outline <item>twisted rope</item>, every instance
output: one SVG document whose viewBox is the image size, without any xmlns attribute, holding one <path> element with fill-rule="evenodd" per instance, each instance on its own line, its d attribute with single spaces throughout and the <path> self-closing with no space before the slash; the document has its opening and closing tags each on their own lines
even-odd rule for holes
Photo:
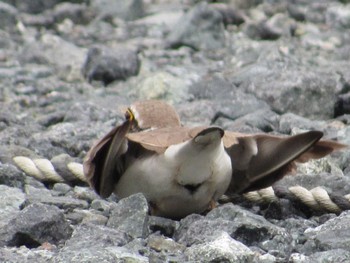
<svg viewBox="0 0 350 263">
<path fill-rule="evenodd" d="M 301 186 L 293 186 L 288 188 L 274 187 L 270 187 L 256 191 L 249 192 L 243 195 L 245 199 L 251 202 L 261 204 L 276 202 L 280 199 L 288 199 L 302 203 L 314 211 L 321 211 L 335 213 L 339 213 L 345 210 L 350 210 L 350 194 L 342 196 L 331 194 L 321 187 L 317 187 L 309 190 Z M 15 164 L 24 172 L 42 182 L 67 182 L 74 181 L 87 182 L 83 172 L 83 167 L 81 163 L 69 161 L 62 167 L 62 163 L 55 161 L 52 162 L 47 159 L 33 159 L 23 156 L 17 156 L 13 158 Z"/>
<path fill-rule="evenodd" d="M 68 162 L 65 167 L 68 169 L 64 169 L 64 175 L 57 172 L 57 170 L 62 170 L 58 163 L 54 163 L 47 159 L 40 158 L 38 159 L 31 159 L 27 157 L 23 156 L 15 156 L 13 159 L 14 163 L 23 171 L 28 175 L 33 177 L 40 181 L 45 182 L 64 182 L 75 181 L 86 182 L 86 180 L 83 172 L 83 168 L 82 164 L 75 162 Z M 56 168 L 54 164 L 58 164 Z"/>
</svg>

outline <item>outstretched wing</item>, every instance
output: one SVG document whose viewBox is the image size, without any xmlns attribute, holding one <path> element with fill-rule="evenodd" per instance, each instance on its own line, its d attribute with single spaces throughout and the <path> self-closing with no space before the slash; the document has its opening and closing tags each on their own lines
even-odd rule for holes
<svg viewBox="0 0 350 263">
<path fill-rule="evenodd" d="M 84 173 L 91 187 L 102 197 L 108 197 L 113 192 L 115 184 L 124 172 L 125 168 L 125 163 L 122 155 L 126 153 L 128 147 L 126 136 L 130 129 L 132 124 L 132 120 L 126 120 L 124 123 L 114 128 L 105 136 L 94 145 L 88 152 L 83 164 Z"/>
<path fill-rule="evenodd" d="M 227 152 L 231 158 L 232 168 L 232 177 L 231 182 L 226 194 L 237 194 L 260 189 L 270 186 L 275 182 L 279 180 L 285 175 L 295 169 L 295 162 L 305 162 L 311 159 L 316 159 L 321 158 L 335 150 L 347 147 L 334 141 L 319 141 L 324 134 L 319 131 L 312 131 L 288 137 L 273 136 L 265 134 L 251 135 L 241 135 L 228 132 L 225 144 Z"/>
</svg>

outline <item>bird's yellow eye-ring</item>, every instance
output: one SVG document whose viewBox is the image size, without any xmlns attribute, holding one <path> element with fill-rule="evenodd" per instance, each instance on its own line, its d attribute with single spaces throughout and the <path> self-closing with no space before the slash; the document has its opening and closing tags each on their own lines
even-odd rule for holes
<svg viewBox="0 0 350 263">
<path fill-rule="evenodd" d="M 129 107 L 126 111 L 125 116 L 126 120 L 131 121 L 132 121 L 136 118 L 135 117 L 130 108 Z"/>
</svg>

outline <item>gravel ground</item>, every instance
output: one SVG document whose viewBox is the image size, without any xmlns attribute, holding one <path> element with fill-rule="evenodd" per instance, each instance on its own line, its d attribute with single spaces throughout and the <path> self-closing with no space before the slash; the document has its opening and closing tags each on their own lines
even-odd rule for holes
<svg viewBox="0 0 350 263">
<path fill-rule="evenodd" d="M 332 213 L 311 211 L 286 198 L 269 205 L 239 203 L 223 204 L 204 215 L 192 214 L 179 221 L 150 216 L 145 198 L 140 194 L 119 201 L 113 196 L 104 201 L 82 182 L 43 183 L 23 173 L 13 162 L 12 157 L 46 158 L 57 164 L 70 161 L 81 163 L 91 144 L 123 119 L 123 108 L 135 100 L 148 99 L 162 99 L 174 105 L 185 125 L 217 125 L 233 131 L 291 134 L 305 130 L 322 130 L 327 138 L 350 144 L 350 1 L 321 0 L 249 0 L 205 1 L 185 0 L 44 0 L 19 1 L 2 0 L 0 7 L 0 262 L 257 262 L 350 262 L 350 212 Z M 345 150 L 319 161 L 303 165 L 296 176 L 288 176 L 276 184 L 284 187 L 299 185 L 311 189 L 321 185 L 331 195 L 350 195 L 350 150 Z M 63 175 L 68 171 L 62 166 L 60 171 Z"/>
</svg>

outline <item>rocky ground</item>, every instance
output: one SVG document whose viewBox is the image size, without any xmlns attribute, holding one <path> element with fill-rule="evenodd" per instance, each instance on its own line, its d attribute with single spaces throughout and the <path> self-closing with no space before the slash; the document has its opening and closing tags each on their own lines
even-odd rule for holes
<svg viewBox="0 0 350 263">
<path fill-rule="evenodd" d="M 157 98 L 173 103 L 185 125 L 214 124 L 234 131 L 279 133 L 288 134 L 312 129 L 323 130 L 325 137 L 350 144 L 350 33 L 350 2 L 345 0 L 274 0 L 234 0 L 206 2 L 191 0 L 87 0 L 66 1 L 60 0 L 30 1 L 2 0 L 0 6 L 0 262 L 269 262 L 350 262 L 350 213 L 346 211 L 339 214 L 323 213 L 301 210 L 286 198 L 268 206 L 224 204 L 204 215 L 193 214 L 179 221 L 149 216 L 147 204 L 142 195 L 136 195 L 117 202 L 115 196 L 103 201 L 84 184 L 42 183 L 25 174 L 13 164 L 12 157 L 20 155 L 53 159 L 59 157 L 80 162 L 93 142 L 122 120 L 122 108 L 135 100 Z M 321 185 L 332 195 L 350 194 L 350 151 L 344 151 L 317 163 L 302 167 L 297 176 L 284 178 L 280 185 L 302 185 L 309 189 Z"/>
</svg>

